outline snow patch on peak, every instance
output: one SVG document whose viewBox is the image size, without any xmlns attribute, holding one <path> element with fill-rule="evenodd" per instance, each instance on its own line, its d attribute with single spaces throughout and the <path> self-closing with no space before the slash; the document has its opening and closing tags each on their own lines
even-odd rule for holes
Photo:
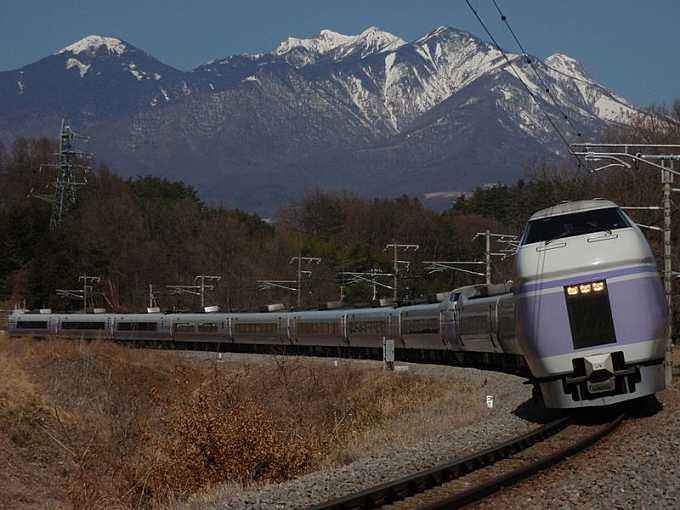
<svg viewBox="0 0 680 510">
<path fill-rule="evenodd" d="M 580 62 L 567 55 L 560 53 L 556 53 L 545 59 L 544 62 L 547 66 L 553 70 L 568 76 L 591 82 L 593 81 L 588 75 Z"/>
<path fill-rule="evenodd" d="M 96 35 L 90 35 L 58 51 L 56 54 L 60 54 L 68 52 L 75 54 L 82 54 L 80 53 L 92 54 L 96 53 L 103 45 L 107 50 L 110 55 L 123 55 L 127 50 L 127 46 L 119 39 L 112 37 L 107 37 Z"/>
<path fill-rule="evenodd" d="M 66 63 L 66 68 L 67 70 L 75 67 L 78 68 L 81 79 L 88 72 L 91 66 L 84 64 L 78 60 L 74 58 L 69 58 Z"/>
</svg>

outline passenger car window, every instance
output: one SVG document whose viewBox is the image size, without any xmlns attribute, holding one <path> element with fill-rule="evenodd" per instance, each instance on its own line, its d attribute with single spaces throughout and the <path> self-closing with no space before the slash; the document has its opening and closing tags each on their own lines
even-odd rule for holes
<svg viewBox="0 0 680 510">
<path fill-rule="evenodd" d="M 537 219 L 529 222 L 522 243 L 523 245 L 580 235 L 631 227 L 630 223 L 621 212 L 619 208 L 614 207 Z"/>
</svg>

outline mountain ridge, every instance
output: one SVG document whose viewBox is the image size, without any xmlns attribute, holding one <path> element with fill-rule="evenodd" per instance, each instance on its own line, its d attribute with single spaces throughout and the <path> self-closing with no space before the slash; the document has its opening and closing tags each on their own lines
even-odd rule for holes
<svg viewBox="0 0 680 510">
<path fill-rule="evenodd" d="M 90 35 L 34 63 L 13 71 L 0 72 L 0 140 L 7 142 L 20 135 L 55 135 L 57 119 L 67 115 L 78 128 L 94 136 L 93 150 L 124 176 L 150 173 L 184 179 L 212 199 L 265 213 L 311 186 L 349 189 L 369 194 L 422 193 L 464 189 L 488 182 L 513 180 L 532 162 L 563 157 L 566 150 L 545 115 L 553 117 L 570 140 L 577 141 L 577 132 L 590 137 L 612 122 L 620 122 L 637 109 L 611 90 L 595 81 L 578 61 L 560 52 L 542 60 L 531 56 L 533 67 L 520 54 L 508 53 L 511 67 L 495 46 L 463 30 L 441 26 L 410 42 L 372 26 L 356 35 L 345 35 L 325 29 L 310 37 L 288 37 L 268 53 L 232 55 L 183 71 L 165 64 L 119 37 Z M 520 80 L 524 81 L 535 97 L 528 95 Z M 569 125 L 562 121 L 562 111 L 570 117 Z"/>
</svg>

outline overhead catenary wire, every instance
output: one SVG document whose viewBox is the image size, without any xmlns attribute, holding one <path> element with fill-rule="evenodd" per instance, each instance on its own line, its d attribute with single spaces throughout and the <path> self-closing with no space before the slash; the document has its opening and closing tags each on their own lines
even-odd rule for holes
<svg viewBox="0 0 680 510">
<path fill-rule="evenodd" d="M 465 0 L 467 5 L 474 15 L 496 48 L 501 54 L 516 77 L 524 87 L 529 95 L 537 105 L 546 119 L 557 134 L 566 147 L 568 152 L 574 157 L 580 168 L 580 160 L 574 153 L 570 145 L 565 136 L 548 113 L 541 109 L 539 100 L 529 86 L 522 78 L 516 66 L 499 44 L 477 11 L 472 5 L 470 0 Z"/>
<path fill-rule="evenodd" d="M 512 28 L 507 17 L 500 8 L 496 0 L 492 0 L 493 3 L 501 18 L 515 41 L 526 61 L 533 71 L 542 86 L 553 102 L 554 106 L 563 118 L 571 127 L 574 131 L 576 135 L 579 139 L 582 135 L 571 119 L 559 105 L 559 103 L 552 91 L 539 72 L 534 60 L 528 53 L 520 41 L 516 33 Z"/>
</svg>

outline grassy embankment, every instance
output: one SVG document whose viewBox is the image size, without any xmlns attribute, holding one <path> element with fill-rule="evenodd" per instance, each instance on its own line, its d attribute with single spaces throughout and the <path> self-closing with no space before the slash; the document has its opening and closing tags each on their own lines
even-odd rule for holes
<svg viewBox="0 0 680 510">
<path fill-rule="evenodd" d="M 105 342 L 80 343 L 58 340 L 43 342 L 0 338 L 0 448 L 4 458 L 0 466 L 0 507 L 23 508 L 63 507 L 92 508 L 161 507 L 224 482 L 240 485 L 284 480 L 326 466 L 346 462 L 395 441 L 410 441 L 429 429 L 466 423 L 484 415 L 483 388 L 450 376 L 432 377 L 405 373 L 385 374 L 378 364 L 341 362 L 336 368 L 329 361 L 271 358 L 249 358 L 221 363 L 191 358 L 170 352 L 131 350 Z"/>
</svg>

